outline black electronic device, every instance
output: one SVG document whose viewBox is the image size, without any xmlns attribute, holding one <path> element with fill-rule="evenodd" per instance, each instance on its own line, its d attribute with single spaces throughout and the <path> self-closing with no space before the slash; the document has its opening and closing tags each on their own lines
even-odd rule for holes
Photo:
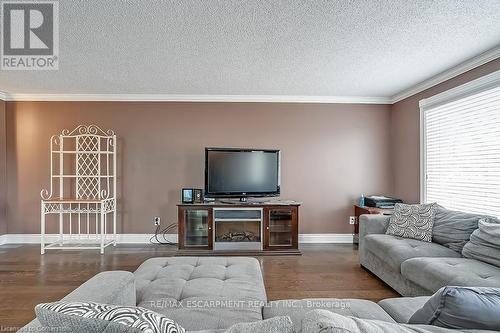
<svg viewBox="0 0 500 333">
<path fill-rule="evenodd" d="M 189 188 L 183 188 L 181 193 L 181 197 L 182 203 L 202 203 L 203 201 L 203 192 L 201 189 Z"/>
<path fill-rule="evenodd" d="M 403 200 L 396 198 L 387 197 L 383 196 L 369 196 L 364 198 L 364 199 L 365 206 L 371 207 L 382 208 L 386 208 L 388 209 L 393 208 L 396 203 L 403 203 Z"/>
<path fill-rule="evenodd" d="M 246 197 L 280 196 L 280 151 L 271 149 L 226 148 L 205 148 L 205 197 L 239 197 L 241 201 L 246 201 Z"/>
</svg>

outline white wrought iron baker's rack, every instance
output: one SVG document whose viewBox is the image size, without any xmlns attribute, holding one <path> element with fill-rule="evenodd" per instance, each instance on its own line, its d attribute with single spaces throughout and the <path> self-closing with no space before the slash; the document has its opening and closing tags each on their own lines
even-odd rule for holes
<svg viewBox="0 0 500 333">
<path fill-rule="evenodd" d="M 104 131 L 96 125 L 80 125 L 71 131 L 63 130 L 61 134 L 52 136 L 50 140 L 50 190 L 42 189 L 41 194 L 41 254 L 50 249 L 99 249 L 102 255 L 104 248 L 111 244 L 116 245 L 117 193 L 116 175 L 117 165 L 117 145 L 116 136 L 112 130 Z M 59 234 L 57 241 L 51 243 L 47 243 L 46 225 L 49 215 L 55 216 L 55 220 L 59 226 Z M 112 214 L 112 234 L 108 233 L 109 226 L 106 219 Z"/>
</svg>

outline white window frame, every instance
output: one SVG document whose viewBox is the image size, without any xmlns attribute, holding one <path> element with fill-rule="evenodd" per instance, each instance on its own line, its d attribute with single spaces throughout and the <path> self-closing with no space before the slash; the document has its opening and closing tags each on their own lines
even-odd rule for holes
<svg viewBox="0 0 500 333">
<path fill-rule="evenodd" d="M 419 101 L 420 115 L 420 203 L 426 203 L 426 180 L 427 176 L 426 163 L 426 127 L 425 110 L 434 107 L 452 102 L 481 92 L 500 86 L 500 70 L 497 71 L 456 87 L 430 97 Z"/>
</svg>

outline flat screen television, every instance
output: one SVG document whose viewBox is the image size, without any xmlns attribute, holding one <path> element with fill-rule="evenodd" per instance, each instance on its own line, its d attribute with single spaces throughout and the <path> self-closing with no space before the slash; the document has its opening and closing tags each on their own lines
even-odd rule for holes
<svg viewBox="0 0 500 333">
<path fill-rule="evenodd" d="M 221 197 L 238 197 L 244 201 L 246 197 L 278 196 L 280 193 L 280 150 L 261 149 L 219 148 L 205 148 L 205 196 L 210 198 Z"/>
</svg>

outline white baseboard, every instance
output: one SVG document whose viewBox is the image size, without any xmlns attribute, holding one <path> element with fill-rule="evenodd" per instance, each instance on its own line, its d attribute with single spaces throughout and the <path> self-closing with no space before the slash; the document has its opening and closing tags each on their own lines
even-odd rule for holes
<svg viewBox="0 0 500 333">
<path fill-rule="evenodd" d="M 307 244 L 322 243 L 328 243 L 349 244 L 353 244 L 353 234 L 299 234 L 299 243 Z"/>
<path fill-rule="evenodd" d="M 40 234 L 8 234 L 0 236 L 0 245 L 7 244 L 40 244 Z M 122 244 L 145 244 L 149 243 L 151 238 L 155 234 L 117 234 L 117 243 Z M 46 234 L 45 236 L 46 242 L 50 243 L 58 240 L 59 234 Z M 177 242 L 178 238 L 178 234 L 167 234 L 167 240 L 171 242 Z M 163 238 L 160 234 L 159 239 L 163 242 Z"/>
<path fill-rule="evenodd" d="M 299 234 L 299 243 L 308 244 L 329 243 L 348 244 L 353 243 L 353 234 Z M 9 244 L 40 244 L 40 234 L 7 234 L 0 236 L 0 245 Z M 153 234 L 117 234 L 117 243 L 122 244 L 148 244 Z M 57 240 L 59 234 L 49 234 L 45 236 L 48 243 L 53 242 Z M 178 242 L 178 234 L 167 234 L 167 240 L 171 242 Z M 163 240 L 161 235 L 159 240 Z"/>
<path fill-rule="evenodd" d="M 118 234 L 117 237 L 117 243 L 122 244 L 145 244 L 150 243 L 150 239 L 155 235 L 153 234 Z M 178 241 L 178 235 L 176 234 L 166 234 L 166 237 L 167 241 L 177 243 Z M 164 241 L 163 235 L 159 235 L 158 238 L 160 241 Z"/>
</svg>

